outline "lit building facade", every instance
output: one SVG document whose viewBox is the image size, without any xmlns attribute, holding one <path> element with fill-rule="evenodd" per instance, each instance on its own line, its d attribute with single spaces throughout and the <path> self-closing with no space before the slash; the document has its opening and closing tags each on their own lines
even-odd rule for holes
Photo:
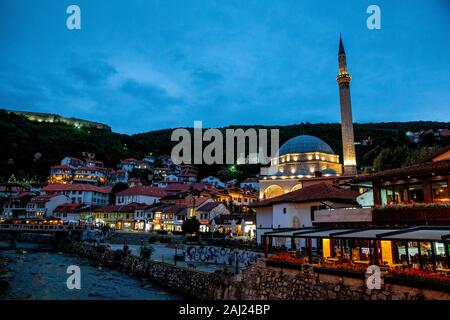
<svg viewBox="0 0 450 320">
<path fill-rule="evenodd" d="M 342 136 L 343 154 L 343 167 L 340 162 L 339 155 L 335 154 L 331 147 L 325 142 L 317 137 L 306 135 L 299 135 L 289 140 L 281 146 L 276 156 L 272 158 L 270 167 L 261 169 L 260 177 L 260 199 L 266 199 L 276 197 L 286 193 L 300 189 L 308 185 L 325 180 L 334 180 L 341 175 L 344 177 L 336 179 L 339 180 L 349 179 L 357 173 L 356 158 L 353 127 L 350 93 L 350 84 L 351 78 L 347 68 L 346 56 L 342 40 L 340 38 L 338 57 L 339 73 L 337 77 L 339 88 L 340 105 Z"/>
<path fill-rule="evenodd" d="M 308 135 L 300 135 L 289 140 L 281 146 L 277 155 L 271 159 L 271 167 L 261 169 L 260 192 L 260 199 L 272 198 L 304 187 L 306 181 L 315 178 L 340 176 L 342 173 L 342 166 L 339 161 L 339 156 L 335 154 L 331 147 L 322 140 L 316 137 Z"/>
<path fill-rule="evenodd" d="M 343 155 L 344 173 L 346 174 L 353 175 L 357 173 L 353 126 L 352 115 L 350 92 L 350 84 L 351 78 L 347 68 L 346 56 L 342 40 L 342 38 L 340 38 L 339 50 L 338 55 L 339 73 L 337 77 L 337 82 L 339 86 L 340 107 L 341 117 L 342 142 L 343 146 Z"/>
</svg>

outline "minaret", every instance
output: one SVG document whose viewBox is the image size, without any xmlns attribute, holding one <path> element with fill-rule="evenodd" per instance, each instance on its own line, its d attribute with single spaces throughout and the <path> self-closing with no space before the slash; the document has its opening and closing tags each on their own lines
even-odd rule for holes
<svg viewBox="0 0 450 320">
<path fill-rule="evenodd" d="M 337 77 L 337 82 L 339 86 L 340 105 L 341 117 L 342 142 L 343 148 L 343 155 L 344 173 L 349 175 L 356 174 L 356 162 L 353 127 L 352 116 L 350 92 L 350 84 L 351 78 L 349 73 L 348 73 L 346 61 L 346 56 L 341 36 L 340 38 L 338 57 L 339 73 Z"/>
</svg>

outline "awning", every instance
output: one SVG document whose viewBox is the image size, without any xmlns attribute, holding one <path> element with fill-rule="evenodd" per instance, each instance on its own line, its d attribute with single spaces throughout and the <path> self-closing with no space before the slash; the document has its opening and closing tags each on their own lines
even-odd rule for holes
<svg viewBox="0 0 450 320">
<path fill-rule="evenodd" d="M 396 232 L 400 230 L 400 229 L 377 228 L 376 228 L 372 228 L 368 229 L 359 229 L 348 231 L 342 232 L 338 232 L 331 234 L 331 237 L 334 238 L 357 239 L 376 239 L 378 235 L 386 233 Z"/>
<path fill-rule="evenodd" d="M 380 234 L 379 233 L 378 238 L 383 239 L 389 240 L 422 241 L 444 241 L 442 240 L 450 241 L 450 227 L 440 227 L 422 226 L 424 227 L 419 227 L 403 229 L 396 231 Z"/>
<path fill-rule="evenodd" d="M 269 237 L 306 238 L 322 238 L 345 239 L 367 239 L 415 241 L 450 241 L 450 226 L 444 226 L 440 227 L 436 226 L 420 226 L 418 227 L 406 228 L 402 229 L 396 228 L 397 229 L 379 227 L 356 229 L 341 229 L 337 228 L 321 229 L 309 228 L 295 229 L 267 232 L 263 235 Z"/>
</svg>

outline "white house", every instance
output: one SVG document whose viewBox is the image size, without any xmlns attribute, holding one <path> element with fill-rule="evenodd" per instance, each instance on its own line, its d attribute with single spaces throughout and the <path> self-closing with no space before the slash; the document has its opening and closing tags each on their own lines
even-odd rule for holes
<svg viewBox="0 0 450 320">
<path fill-rule="evenodd" d="M 157 187 L 149 186 L 135 186 L 130 188 L 129 188 L 116 194 L 116 205 L 124 205 L 129 204 L 135 202 L 135 203 L 152 204 L 158 203 L 161 198 L 167 195 L 165 190 Z"/>
<path fill-rule="evenodd" d="M 258 202 L 254 206 L 256 210 L 256 230 L 258 244 L 262 241 L 262 236 L 266 232 L 274 231 L 285 228 L 296 228 L 311 227 L 314 221 L 314 211 L 327 208 L 340 208 L 358 205 L 356 198 L 358 194 L 354 191 L 338 187 L 329 183 L 321 182 L 285 194 Z"/>
<path fill-rule="evenodd" d="M 61 166 L 68 166 L 74 168 L 75 168 L 86 165 L 84 164 L 86 163 L 82 160 L 74 157 L 66 156 L 61 161 Z"/>
<path fill-rule="evenodd" d="M 247 179 L 241 182 L 240 185 L 241 188 L 251 188 L 255 190 L 259 191 L 259 180 L 256 178 L 247 178 Z"/>
<path fill-rule="evenodd" d="M 119 168 L 128 172 L 132 172 L 135 167 L 138 161 L 139 160 L 137 160 L 133 158 L 127 158 L 129 159 L 121 160 L 121 161 L 118 166 Z"/>
<path fill-rule="evenodd" d="M 226 184 L 221 181 L 221 180 L 217 178 L 212 176 L 209 176 L 205 178 L 200 181 L 206 184 L 212 185 L 219 188 L 225 188 L 226 186 Z"/>
<path fill-rule="evenodd" d="M 71 203 L 93 205 L 107 205 L 109 202 L 109 198 L 111 191 L 111 187 L 100 187 L 92 185 L 86 184 L 50 184 L 42 189 L 45 194 L 49 194 L 54 193 L 66 195 L 70 200 Z"/>
<path fill-rule="evenodd" d="M 27 203 L 27 207 L 26 211 L 27 213 L 27 217 L 48 217 L 53 216 L 54 210 L 60 205 L 69 203 L 72 201 L 66 195 L 60 194 L 48 194 L 44 195 L 37 196 L 33 198 Z"/>
<path fill-rule="evenodd" d="M 69 203 L 67 204 L 63 204 L 55 208 L 53 214 L 54 217 L 62 219 L 65 222 L 77 222 L 81 220 L 83 212 L 84 213 L 89 212 L 89 207 L 84 204 L 75 204 Z"/>
<path fill-rule="evenodd" d="M 200 222 L 201 226 L 205 226 L 200 231 L 206 231 L 208 230 L 207 226 L 211 223 L 214 218 L 221 215 L 229 215 L 230 212 L 225 205 L 221 202 L 206 202 L 196 209 L 196 219 Z"/>
</svg>

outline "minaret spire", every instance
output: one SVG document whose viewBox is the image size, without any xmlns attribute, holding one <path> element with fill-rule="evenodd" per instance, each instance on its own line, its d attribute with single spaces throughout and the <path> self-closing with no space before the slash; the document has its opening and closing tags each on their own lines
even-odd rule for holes
<svg viewBox="0 0 450 320">
<path fill-rule="evenodd" d="M 340 34 L 340 38 L 339 49 L 338 55 L 342 55 L 341 54 L 345 55 L 345 52 L 342 40 L 341 32 Z"/>
<path fill-rule="evenodd" d="M 341 34 L 340 36 L 338 58 L 339 73 L 337 77 L 337 81 L 339 86 L 340 106 L 343 153 L 344 173 L 351 175 L 357 173 L 353 126 L 352 115 L 350 92 L 350 84 L 351 78 L 347 68 L 346 57 Z"/>
</svg>

